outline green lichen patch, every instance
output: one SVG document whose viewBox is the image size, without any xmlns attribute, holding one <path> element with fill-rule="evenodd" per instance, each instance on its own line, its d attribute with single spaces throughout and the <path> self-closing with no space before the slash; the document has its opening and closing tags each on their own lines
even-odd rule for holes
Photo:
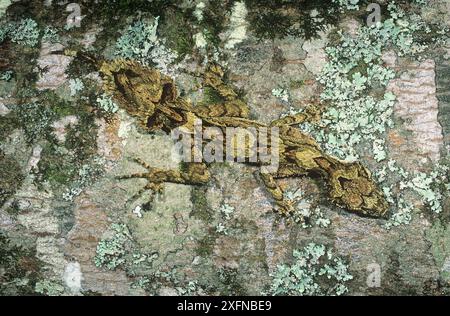
<svg viewBox="0 0 450 316">
<path fill-rule="evenodd" d="M 123 224 L 112 224 L 111 228 L 112 230 L 112 237 L 101 240 L 97 246 L 96 255 L 94 259 L 95 265 L 98 267 L 104 267 L 110 270 L 113 270 L 119 267 L 124 265 L 126 262 L 125 256 L 127 252 L 127 248 L 132 241 L 132 237 L 127 227 Z"/>
<path fill-rule="evenodd" d="M 23 19 L 17 22 L 13 22 L 5 23 L 1 25 L 0 38 L 0 43 L 6 40 L 9 40 L 14 43 L 25 46 L 34 47 L 39 43 L 40 35 L 40 31 L 37 22 L 30 18 L 26 18 L 28 19 Z"/>
<path fill-rule="evenodd" d="M 395 206 L 396 211 L 392 215 L 390 219 L 385 226 L 388 228 L 395 227 L 404 224 L 409 224 L 416 208 L 407 197 L 412 193 L 419 197 L 422 203 L 430 212 L 425 213 L 429 218 L 434 218 L 442 213 L 443 209 L 444 201 L 448 196 L 449 176 L 447 162 L 444 160 L 434 166 L 433 170 L 427 173 L 423 172 L 408 172 L 403 168 L 398 165 L 396 161 L 391 159 L 387 163 L 387 165 L 378 170 L 375 174 L 379 183 L 383 184 L 382 188 L 387 200 L 390 204 Z"/>
<path fill-rule="evenodd" d="M 332 250 L 327 248 L 323 245 L 318 245 L 311 243 L 301 250 L 294 250 L 293 257 L 295 261 L 292 265 L 279 265 L 276 270 L 272 275 L 273 279 L 269 293 L 273 295 L 340 295 L 345 294 L 348 290 L 346 283 L 354 278 L 349 272 L 345 262 L 342 258 L 335 256 Z"/>
<path fill-rule="evenodd" d="M 406 15 L 401 8 L 392 3 L 388 6 L 390 18 L 372 27 L 361 27 L 356 37 L 339 32 L 340 38 L 339 45 L 326 47 L 328 62 L 324 67 L 318 79 L 324 87 L 321 97 L 322 102 L 329 104 L 327 111 L 324 113 L 320 128 L 317 132 L 312 131 L 316 138 L 328 152 L 341 158 L 349 160 L 353 160 L 359 157 L 356 149 L 358 144 L 364 142 L 372 144 L 373 156 L 378 162 L 386 159 L 385 139 L 384 134 L 387 128 L 392 127 L 393 123 L 391 118 L 395 97 L 390 91 L 380 95 L 377 89 L 386 87 L 390 80 L 395 77 L 395 71 L 385 66 L 382 57 L 383 52 L 389 48 L 396 49 L 398 56 L 411 56 L 424 52 L 436 39 L 429 39 L 437 36 L 432 27 L 425 24 L 417 14 Z M 305 126 L 306 131 L 311 129 Z"/>
<path fill-rule="evenodd" d="M 36 283 L 35 288 L 36 293 L 38 293 L 47 296 L 59 296 L 63 294 L 64 292 L 64 286 L 56 282 L 53 282 L 48 280 L 44 280 Z"/>
<path fill-rule="evenodd" d="M 179 295 L 188 295 L 196 291 L 197 286 L 195 282 L 184 282 L 185 278 L 176 268 L 170 269 L 160 269 L 155 266 L 155 262 L 159 257 L 158 252 L 149 253 L 145 253 L 138 245 L 128 226 L 122 223 L 116 223 L 111 225 L 108 235 L 99 242 L 94 260 L 96 266 L 100 268 L 111 270 L 122 269 L 132 281 L 132 288 L 144 290 L 150 294 L 156 295 L 162 286 L 176 287 Z"/>
<path fill-rule="evenodd" d="M 157 31 L 159 24 L 159 17 L 156 17 L 153 21 L 139 20 L 128 27 L 120 38 L 116 42 L 114 53 L 116 57 L 135 60 L 145 65 L 156 67 L 164 73 L 168 73 L 177 57 L 177 53 L 171 50 L 165 46 L 165 41 L 158 38 Z"/>
<path fill-rule="evenodd" d="M 307 228 L 318 227 L 327 228 L 331 223 L 330 219 L 326 218 L 322 209 L 317 206 L 313 206 L 311 201 L 306 197 L 304 192 L 300 189 L 294 191 L 289 190 L 284 192 L 284 197 L 288 200 L 293 202 L 295 206 L 294 212 L 288 217 L 288 222 L 301 223 L 301 228 Z"/>
</svg>

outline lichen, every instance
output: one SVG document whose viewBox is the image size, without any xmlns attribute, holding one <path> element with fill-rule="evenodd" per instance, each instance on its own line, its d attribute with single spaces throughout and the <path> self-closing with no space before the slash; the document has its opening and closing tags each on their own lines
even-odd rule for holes
<svg viewBox="0 0 450 316">
<path fill-rule="evenodd" d="M 74 96 L 84 89 L 84 85 L 82 80 L 78 78 L 74 79 L 70 79 L 69 82 L 70 94 L 72 97 Z M 101 100 L 101 101 L 105 102 L 106 101 Z M 103 108 L 102 106 L 101 108 Z"/>
<path fill-rule="evenodd" d="M 169 49 L 164 45 L 164 41 L 160 40 L 157 35 L 157 30 L 159 22 L 159 17 L 157 17 L 152 24 L 144 21 L 139 21 L 129 26 L 125 32 L 117 41 L 115 47 L 115 56 L 135 60 L 145 65 L 150 65 L 155 67 L 166 74 L 172 73 L 172 64 L 177 57 L 177 54 Z"/>
<path fill-rule="evenodd" d="M 159 256 L 158 252 L 148 253 L 142 253 L 128 226 L 122 223 L 113 223 L 104 238 L 97 244 L 96 254 L 94 258 L 94 262 L 97 267 L 111 270 L 122 269 L 132 281 L 132 288 L 141 288 L 149 291 L 156 285 L 146 281 L 154 278 L 158 278 L 160 271 L 153 268 L 153 263 Z"/>
<path fill-rule="evenodd" d="M 305 295 L 309 296 L 314 295 L 340 295 L 345 294 L 348 290 L 346 283 L 354 278 L 348 271 L 348 267 L 342 258 L 335 256 L 331 249 L 327 250 L 326 246 L 310 243 L 304 249 L 293 251 L 293 257 L 295 261 L 292 265 L 279 265 L 272 275 L 273 279 L 269 292 L 272 295 L 296 295 L 301 296 Z"/>
<path fill-rule="evenodd" d="M 290 97 L 289 90 L 284 88 L 276 88 L 272 90 L 272 95 L 274 96 L 281 101 L 285 103 L 289 103 Z"/>
<path fill-rule="evenodd" d="M 3 42 L 7 38 L 11 40 L 11 42 L 26 46 L 34 47 L 38 44 L 40 35 L 40 31 L 37 22 L 31 18 L 27 18 L 22 20 L 18 22 L 13 22 L 7 23 L 1 26 L 2 30 L 0 33 L 0 42 Z"/>
<path fill-rule="evenodd" d="M 37 102 L 32 102 L 20 105 L 19 105 L 16 112 L 20 122 L 21 122 L 26 135 L 27 140 L 30 144 L 39 139 L 49 134 L 49 128 L 55 117 L 53 112 L 44 104 Z"/>
<path fill-rule="evenodd" d="M 112 97 L 106 94 L 101 94 L 97 99 L 97 107 L 103 112 L 107 114 L 111 114 L 116 113 L 119 109 L 118 105 L 113 101 Z"/>
<path fill-rule="evenodd" d="M 5 71 L 0 73 L 0 80 L 9 81 L 13 78 L 13 76 L 14 72 L 10 70 L 9 71 Z"/>
<path fill-rule="evenodd" d="M 292 220 L 296 223 L 300 223 L 302 228 L 310 228 L 314 226 L 325 228 L 329 226 L 332 222 L 327 218 L 326 218 L 321 208 L 319 207 L 313 207 L 311 202 L 307 199 L 301 189 L 297 189 L 296 191 L 289 190 L 284 192 L 284 197 L 295 205 L 294 212 L 290 215 L 288 219 Z"/>
<path fill-rule="evenodd" d="M 110 270 L 114 270 L 119 267 L 125 264 L 126 261 L 124 257 L 126 253 L 127 242 L 128 243 L 133 240 L 128 227 L 123 224 L 112 224 L 111 228 L 113 235 L 109 238 L 102 239 L 97 246 L 96 253 L 94 260 L 96 267 L 104 267 Z"/>
<path fill-rule="evenodd" d="M 358 0 L 332 0 L 333 3 L 338 4 L 339 8 L 339 9 L 341 12 L 345 12 L 345 10 L 359 10 L 359 5 L 357 4 L 361 2 Z"/>
<path fill-rule="evenodd" d="M 64 286 L 56 282 L 53 282 L 48 280 L 44 280 L 36 283 L 35 288 L 36 293 L 42 294 L 48 296 L 61 296 L 64 292 Z"/>
<path fill-rule="evenodd" d="M 71 201 L 82 192 L 82 190 L 92 183 L 98 176 L 102 174 L 105 162 L 104 158 L 98 157 L 93 157 L 93 159 L 83 164 L 77 172 L 76 179 L 69 184 L 69 188 L 63 193 L 63 199 L 67 201 Z"/>
<path fill-rule="evenodd" d="M 220 208 L 220 213 L 221 221 L 217 224 L 216 225 L 216 231 L 219 235 L 220 234 L 228 235 L 229 232 L 228 227 L 228 222 L 232 217 L 235 211 L 234 207 L 231 207 L 231 206 L 227 204 L 223 204 Z"/>
<path fill-rule="evenodd" d="M 406 198 L 408 192 L 414 192 L 420 197 L 422 204 L 431 210 L 432 214 L 437 215 L 442 212 L 444 198 L 448 195 L 448 187 L 450 182 L 449 169 L 445 160 L 439 163 L 434 166 L 433 170 L 428 173 L 420 172 L 407 172 L 404 168 L 400 167 L 395 160 L 390 159 L 387 164 L 375 173 L 378 181 L 383 184 L 383 190 L 388 202 L 394 206 L 395 211 L 384 227 L 389 228 L 411 223 L 413 213 L 416 208 L 413 203 Z M 387 177 L 388 173 L 392 176 Z"/>
<path fill-rule="evenodd" d="M 4 14 L 5 14 L 7 9 L 10 4 L 11 6 L 11 0 L 4 0 L 0 1 L 0 18 L 2 18 Z"/>
<path fill-rule="evenodd" d="M 59 34 L 58 33 L 57 29 L 54 28 L 50 26 L 47 26 L 44 30 L 43 32 L 42 39 L 43 42 L 51 43 L 51 44 L 60 42 L 61 39 Z"/>
<path fill-rule="evenodd" d="M 189 280 L 185 279 L 183 274 L 179 272 L 176 268 L 168 270 L 161 270 L 157 269 L 154 271 L 147 273 L 146 276 L 140 277 L 135 280 L 132 285 L 132 288 L 139 288 L 144 290 L 148 293 L 154 295 L 163 295 L 165 294 L 160 292 L 163 287 L 167 287 L 174 290 L 174 294 L 181 296 L 190 296 L 197 295 L 201 292 L 203 292 L 202 288 L 196 280 Z"/>
<path fill-rule="evenodd" d="M 391 79 L 395 78 L 395 71 L 384 65 L 382 57 L 384 51 L 388 48 L 395 48 L 399 56 L 416 56 L 424 51 L 432 43 L 437 41 L 438 36 L 428 38 L 428 34 L 432 33 L 431 27 L 424 23 L 418 14 L 406 15 L 395 3 L 391 3 L 387 6 L 391 17 L 371 27 L 364 26 L 360 27 L 356 36 L 345 34 L 341 31 L 336 32 L 341 37 L 337 45 L 326 47 L 328 60 L 317 80 L 325 87 L 320 97 L 322 102 L 329 104 L 318 127 L 304 124 L 303 129 L 312 133 L 325 149 L 331 154 L 352 162 L 359 158 L 357 146 L 364 143 L 371 143 L 375 160 L 381 161 L 387 158 L 385 144 L 385 133 L 388 128 L 393 127 L 392 115 L 395 95 L 387 91 L 379 97 L 375 91 L 380 88 L 385 88 Z"/>
<path fill-rule="evenodd" d="M 248 23 L 247 23 L 246 19 L 248 12 L 246 5 L 244 1 L 234 2 L 230 18 L 230 33 L 227 41 L 225 44 L 225 49 L 233 49 L 236 45 L 240 43 L 246 38 L 247 34 L 247 27 Z"/>
</svg>

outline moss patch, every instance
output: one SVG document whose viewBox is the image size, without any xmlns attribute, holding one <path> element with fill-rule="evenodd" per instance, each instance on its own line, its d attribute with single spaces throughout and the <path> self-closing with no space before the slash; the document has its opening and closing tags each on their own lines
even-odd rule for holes
<svg viewBox="0 0 450 316">
<path fill-rule="evenodd" d="M 213 212 L 209 206 L 207 200 L 206 195 L 207 187 L 193 187 L 191 195 L 191 201 L 193 205 L 193 209 L 190 215 L 196 219 L 202 220 L 206 223 L 210 223 L 213 217 Z"/>
<path fill-rule="evenodd" d="M 34 287 L 40 274 L 39 272 L 41 264 L 38 259 L 36 259 L 34 252 L 23 248 L 20 246 L 13 244 L 4 232 L 0 229 L 0 295 L 31 295 L 35 294 Z"/>
<path fill-rule="evenodd" d="M 18 163 L 11 157 L 5 155 L 0 150 L 0 206 L 4 204 L 4 203 L 11 195 L 15 193 L 20 186 L 24 179 L 21 169 Z"/>
<path fill-rule="evenodd" d="M 218 237 L 216 232 L 212 229 L 210 229 L 209 233 L 197 242 L 197 245 L 195 249 L 195 253 L 199 256 L 206 258 L 207 258 L 212 255 L 217 237 Z"/>
</svg>

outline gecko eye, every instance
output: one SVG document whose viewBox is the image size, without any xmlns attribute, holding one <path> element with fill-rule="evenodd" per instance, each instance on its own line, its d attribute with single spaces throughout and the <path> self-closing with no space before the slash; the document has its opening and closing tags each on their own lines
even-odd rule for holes
<svg viewBox="0 0 450 316">
<path fill-rule="evenodd" d="M 130 79 L 136 78 L 140 76 L 133 71 L 129 69 L 128 68 L 125 72 L 125 75 Z"/>
<path fill-rule="evenodd" d="M 352 181 L 353 180 L 349 179 L 343 177 L 339 177 L 338 180 L 341 187 L 345 190 L 346 190 L 352 187 L 353 185 Z"/>
<path fill-rule="evenodd" d="M 175 86 L 171 83 L 167 83 L 163 85 L 163 89 L 161 99 L 161 103 L 169 102 L 173 102 L 174 101 L 176 97 L 176 93 Z"/>
</svg>

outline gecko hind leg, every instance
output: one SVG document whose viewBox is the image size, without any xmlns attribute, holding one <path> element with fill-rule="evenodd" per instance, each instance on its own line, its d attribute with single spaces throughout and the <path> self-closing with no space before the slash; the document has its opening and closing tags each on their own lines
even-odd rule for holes
<svg viewBox="0 0 450 316">
<path fill-rule="evenodd" d="M 119 176 L 116 178 L 121 180 L 130 179 L 143 179 L 147 180 L 147 184 L 130 199 L 136 199 L 146 191 L 150 189 L 153 193 L 163 193 L 163 183 L 173 183 L 191 185 L 200 185 L 205 184 L 210 180 L 210 175 L 206 165 L 202 163 L 188 163 L 185 171 L 171 170 L 166 170 L 153 167 L 140 158 L 134 158 L 133 160 L 147 170 L 146 172 L 135 173 L 128 175 Z"/>
<path fill-rule="evenodd" d="M 131 197 L 127 200 L 127 204 L 135 201 L 141 197 L 143 193 L 147 191 L 151 191 L 150 200 L 148 201 L 152 202 L 156 194 L 162 194 L 164 190 L 163 183 L 161 182 L 154 181 L 155 179 L 149 176 L 154 172 L 158 169 L 152 167 L 143 160 L 139 158 L 133 158 L 132 160 L 147 170 L 147 172 L 134 173 L 127 175 L 118 176 L 115 178 L 119 180 L 136 179 L 147 179 L 147 182 L 144 187 L 143 187 Z"/>
</svg>

